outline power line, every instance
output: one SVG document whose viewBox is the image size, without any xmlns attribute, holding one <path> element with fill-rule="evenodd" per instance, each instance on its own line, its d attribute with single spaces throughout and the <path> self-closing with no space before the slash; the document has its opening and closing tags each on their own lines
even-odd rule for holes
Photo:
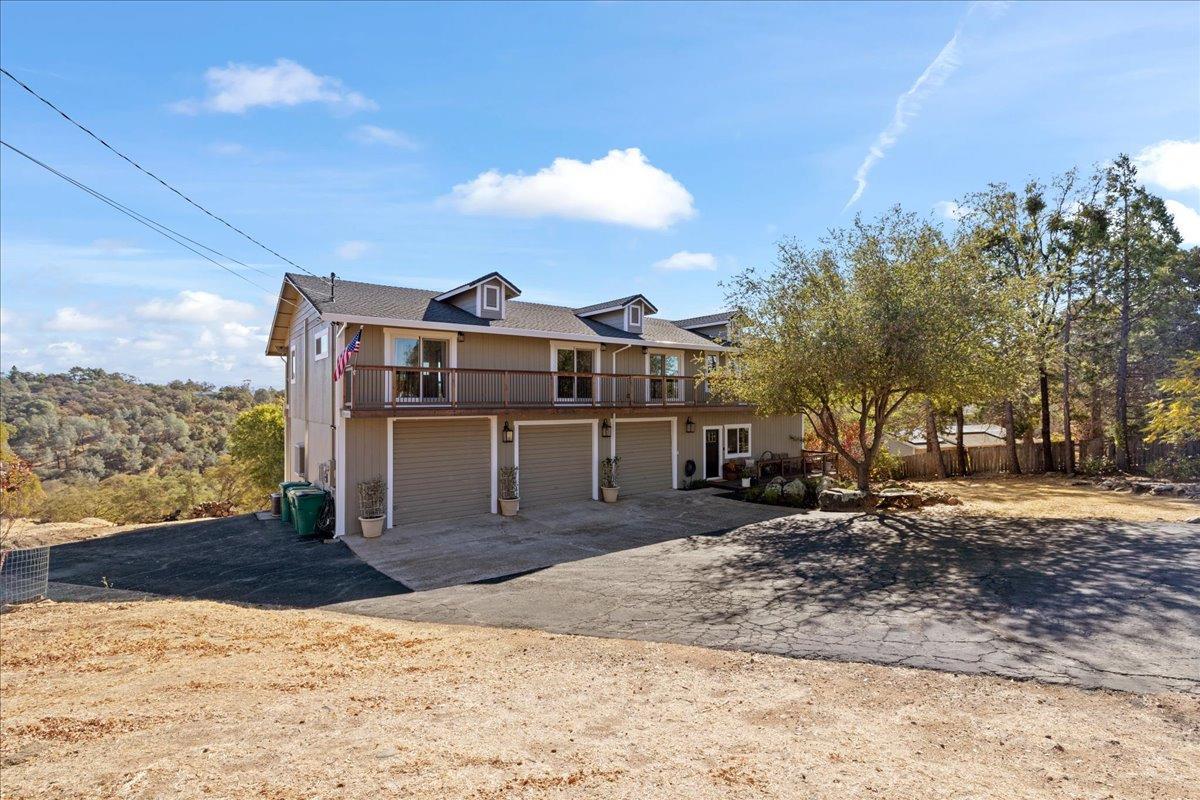
<svg viewBox="0 0 1200 800">
<path fill-rule="evenodd" d="M 262 291 L 269 294 L 273 292 L 188 244 L 189 243 L 235 263 L 245 265 L 241 262 L 178 232 L 128 207 L 79 181 L 5 141 L 0 138 L 0 144 L 111 207 L 209 262 Z M 299 308 L 298 304 L 281 297 L 282 301 Z M 270 277 L 270 273 L 263 273 Z"/>
<path fill-rule="evenodd" d="M 2 67 L 0 72 L 61 116 L 113 153 L 193 206 L 242 236 L 264 250 L 296 268 L 314 277 L 322 278 L 308 269 L 281 254 L 192 199 L 157 175 L 112 146 L 90 129 L 74 119 L 63 110 Z"/>
</svg>

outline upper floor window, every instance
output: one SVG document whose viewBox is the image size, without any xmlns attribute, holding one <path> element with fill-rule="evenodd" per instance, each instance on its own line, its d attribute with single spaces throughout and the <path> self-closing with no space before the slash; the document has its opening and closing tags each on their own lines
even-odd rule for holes
<svg viewBox="0 0 1200 800">
<path fill-rule="evenodd" d="M 325 327 L 317 332 L 314 337 L 313 346 L 313 357 L 314 361 L 321 360 L 329 356 L 329 328 Z"/>
<path fill-rule="evenodd" d="M 483 309 L 490 311 L 500 311 L 500 287 L 493 285 L 485 285 L 483 288 Z"/>
<path fill-rule="evenodd" d="M 657 376 L 660 378 L 648 380 L 648 400 L 677 400 L 681 399 L 680 390 L 680 381 L 671 379 L 682 375 L 682 358 L 676 354 L 651 352 L 647 357 L 647 373 L 652 376 Z"/>
<path fill-rule="evenodd" d="M 640 326 L 642 323 L 642 310 L 640 305 L 634 304 L 629 307 L 629 322 L 630 326 Z"/>
<path fill-rule="evenodd" d="M 595 361 L 596 353 L 593 349 L 558 347 L 555 352 L 555 368 L 558 373 L 591 373 L 595 371 Z M 559 374 L 556 378 L 556 400 L 561 401 L 581 400 L 590 402 L 593 398 L 594 381 L 592 377 L 581 375 L 565 375 Z"/>
</svg>

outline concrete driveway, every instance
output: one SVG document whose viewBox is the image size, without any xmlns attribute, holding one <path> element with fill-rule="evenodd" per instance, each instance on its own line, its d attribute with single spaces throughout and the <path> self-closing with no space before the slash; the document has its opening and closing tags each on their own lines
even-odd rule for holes
<svg viewBox="0 0 1200 800">
<path fill-rule="evenodd" d="M 486 514 L 394 527 L 373 540 L 357 535 L 346 536 L 345 542 L 363 561 L 416 591 L 476 582 L 508 579 L 551 566 L 696 535 L 717 535 L 749 524 L 792 514 L 793 510 L 712 498 L 710 491 L 665 491 L 623 498 L 616 504 L 584 501 L 524 509 L 515 518 Z"/>
</svg>

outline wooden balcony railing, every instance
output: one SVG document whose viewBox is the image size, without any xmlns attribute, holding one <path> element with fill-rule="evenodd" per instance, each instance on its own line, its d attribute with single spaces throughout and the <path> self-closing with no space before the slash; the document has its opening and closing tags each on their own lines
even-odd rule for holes
<svg viewBox="0 0 1200 800">
<path fill-rule="evenodd" d="M 650 375 L 467 368 L 433 368 L 356 365 L 348 369 L 343 384 L 343 407 L 351 411 L 376 411 L 412 408 L 489 409 L 558 408 L 589 407 L 603 408 L 701 406 L 734 406 L 742 404 L 721 399 L 710 392 L 704 380 L 695 376 L 658 376 Z"/>
</svg>

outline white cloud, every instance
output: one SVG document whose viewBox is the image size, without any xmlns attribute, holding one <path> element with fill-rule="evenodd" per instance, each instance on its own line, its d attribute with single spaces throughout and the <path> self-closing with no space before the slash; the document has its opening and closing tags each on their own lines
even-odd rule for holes
<svg viewBox="0 0 1200 800">
<path fill-rule="evenodd" d="M 72 307 L 64 307 L 58 309 L 50 320 L 45 323 L 45 329 L 53 331 L 72 332 L 98 331 L 110 328 L 117 323 L 115 319 L 85 314 Z"/>
<path fill-rule="evenodd" d="M 1176 228 L 1181 235 L 1185 246 L 1200 246 L 1200 214 L 1194 209 L 1178 201 L 1171 199 L 1164 200 L 1168 212 L 1173 216 Z"/>
<path fill-rule="evenodd" d="M 248 303 L 224 298 L 214 293 L 195 290 L 185 290 L 172 300 L 156 299 L 140 306 L 136 310 L 139 315 L 148 319 L 178 322 L 215 322 L 248 317 L 254 314 L 254 307 Z"/>
<path fill-rule="evenodd" d="M 233 142 L 215 142 L 208 147 L 209 152 L 221 156 L 235 156 L 244 154 L 246 150 L 245 146 L 239 143 Z"/>
<path fill-rule="evenodd" d="M 211 67 L 204 73 L 209 95 L 202 100 L 183 100 L 172 105 L 172 109 L 180 113 L 195 114 L 204 111 L 241 114 L 255 107 L 289 107 L 318 101 L 340 111 L 349 112 L 378 109 L 377 103 L 357 92 L 346 90 L 339 79 L 327 76 L 319 76 L 296 62 L 281 58 L 271 66 L 230 63 L 224 67 Z"/>
<path fill-rule="evenodd" d="M 352 240 L 341 243 L 335 250 L 335 253 L 340 259 L 350 261 L 356 260 L 360 258 L 372 249 L 371 243 L 359 240 Z"/>
<path fill-rule="evenodd" d="M 66 340 L 47 344 L 45 348 L 47 352 L 59 357 L 73 358 L 80 356 L 84 353 L 84 349 L 78 342 Z"/>
<path fill-rule="evenodd" d="M 716 258 L 710 253 L 696 253 L 684 250 L 675 253 L 669 257 L 656 262 L 653 267 L 660 270 L 673 271 L 716 270 Z"/>
<path fill-rule="evenodd" d="M 933 208 L 936 213 L 946 219 L 954 221 L 961 220 L 970 213 L 970 209 L 953 201 L 939 201 L 934 204 Z"/>
<path fill-rule="evenodd" d="M 493 170 L 480 174 L 476 179 L 453 187 L 452 202 L 465 213 L 531 217 L 550 216 L 597 221 L 649 229 L 663 229 L 695 215 L 692 195 L 669 174 L 651 165 L 638 147 L 612 151 L 605 156 L 589 163 L 567 158 L 556 158 L 552 164 L 533 175 L 503 174 Z"/>
<path fill-rule="evenodd" d="M 374 125 L 366 124 L 353 129 L 348 135 L 352 140 L 361 144 L 380 144 L 401 149 L 414 150 L 419 147 L 414 140 L 403 132 Z"/>
<path fill-rule="evenodd" d="M 1170 191 L 1182 192 L 1189 190 L 1200 190 L 1200 140 L 1192 141 L 1165 140 L 1145 148 L 1135 156 L 1134 161 L 1140 176 L 1144 182 L 1151 183 Z"/>
<path fill-rule="evenodd" d="M 124 240 L 111 238 L 100 238 L 95 240 L 91 243 L 91 247 L 97 254 L 126 256 L 133 255 L 139 255 L 146 251 Z"/>
</svg>

